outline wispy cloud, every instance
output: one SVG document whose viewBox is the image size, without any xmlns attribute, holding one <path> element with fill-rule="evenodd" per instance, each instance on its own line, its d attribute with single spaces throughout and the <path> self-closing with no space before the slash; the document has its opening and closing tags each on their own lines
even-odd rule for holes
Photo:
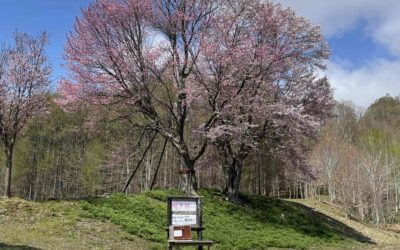
<svg viewBox="0 0 400 250">
<path fill-rule="evenodd" d="M 352 67 L 352 58 L 345 58 L 349 61 L 331 61 L 328 66 L 328 70 L 327 75 L 335 89 L 335 97 L 339 100 L 351 100 L 357 105 L 365 107 L 369 105 L 376 99 L 389 93 L 393 96 L 400 95 L 400 79 L 399 75 L 400 69 L 400 1 L 396 0 L 367 1 L 363 0 L 338 0 L 332 1 L 310 0 L 279 0 L 283 6 L 290 6 L 300 15 L 304 16 L 309 19 L 315 24 L 319 24 L 327 38 L 338 37 L 342 36 L 346 40 L 346 33 L 354 31 L 354 29 L 361 29 L 364 34 L 387 51 L 391 58 L 386 58 L 381 55 L 373 55 L 371 60 L 357 67 Z M 369 50 L 364 53 L 371 53 Z M 351 43 L 350 38 L 347 42 Z"/>
<path fill-rule="evenodd" d="M 400 72 L 400 61 L 396 60 L 392 61 L 383 59 L 378 59 L 359 68 L 350 70 L 347 63 L 337 62 L 331 62 L 329 65 L 327 74 L 335 90 L 335 96 L 337 100 L 350 100 L 359 106 L 366 107 L 370 105 L 374 100 L 387 94 L 391 94 L 393 96 L 399 95 L 400 91 L 399 76 L 394 72 Z"/>
<path fill-rule="evenodd" d="M 332 1 L 310 0 L 279 0 L 285 6 L 289 6 L 295 9 L 297 13 L 306 17 L 316 24 L 320 24 L 324 32 L 328 37 L 339 36 L 355 27 L 360 22 L 365 23 L 365 32 L 369 34 L 375 41 L 380 43 L 395 54 L 400 55 L 400 1 L 396 0 L 383 0 L 377 1 L 355 0 L 338 0 Z"/>
</svg>

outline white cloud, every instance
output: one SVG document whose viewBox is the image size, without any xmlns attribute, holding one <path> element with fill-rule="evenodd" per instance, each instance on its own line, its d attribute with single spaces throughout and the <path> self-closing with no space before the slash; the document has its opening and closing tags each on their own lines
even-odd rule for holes
<svg viewBox="0 0 400 250">
<path fill-rule="evenodd" d="M 366 108 L 377 99 L 389 93 L 390 95 L 395 96 L 400 95 L 400 79 L 395 72 L 400 72 L 400 61 L 396 60 L 392 61 L 383 59 L 377 59 L 372 62 L 359 68 L 354 70 L 350 70 L 347 63 L 339 63 L 331 62 L 328 66 L 327 75 L 335 91 L 335 98 L 338 100 L 349 100 L 359 106 Z"/>
<path fill-rule="evenodd" d="M 279 0 L 285 6 L 291 7 L 295 10 L 297 14 L 307 17 L 315 24 L 321 25 L 325 33 L 329 36 L 338 35 L 347 30 L 357 23 L 358 20 L 364 15 L 365 9 L 365 5 L 361 4 L 366 0 L 356 0 L 344 1 L 338 0 L 332 1 L 310 0 Z"/>
<path fill-rule="evenodd" d="M 396 13 L 396 17 L 391 18 L 385 22 L 377 28 L 372 30 L 372 36 L 374 40 L 378 42 L 387 48 L 393 54 L 399 56 L 400 54 L 400 9 L 397 9 L 398 13 Z"/>
<path fill-rule="evenodd" d="M 327 37 L 339 37 L 346 32 L 350 32 L 355 29 L 362 29 L 370 39 L 379 44 L 391 54 L 392 59 L 382 58 L 376 58 L 357 68 L 351 67 L 353 62 L 349 61 L 344 62 L 334 61 L 329 62 L 327 75 L 332 85 L 335 89 L 335 98 L 338 100 L 349 100 L 364 108 L 368 107 L 372 102 L 388 93 L 393 96 L 400 95 L 400 4 L 400 0 L 286 0 L 274 0 L 281 2 L 283 6 L 290 6 L 299 14 L 309 19 L 315 24 L 321 26 L 322 30 Z M 368 50 L 364 53 L 370 53 Z"/>
<path fill-rule="evenodd" d="M 323 32 L 329 37 L 342 35 L 344 32 L 349 31 L 357 26 L 361 22 L 365 23 L 365 32 L 375 41 L 382 45 L 395 55 L 400 55 L 400 1 L 396 0 L 373 0 L 371 1 L 363 0 L 286 0 L 275 0 L 282 3 L 282 5 L 292 7 L 298 14 L 310 19 L 315 24 L 321 25 Z"/>
</svg>

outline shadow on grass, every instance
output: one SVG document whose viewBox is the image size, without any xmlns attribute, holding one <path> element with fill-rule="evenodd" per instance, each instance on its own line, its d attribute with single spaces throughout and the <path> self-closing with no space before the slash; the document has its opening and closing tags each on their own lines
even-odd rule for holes
<svg viewBox="0 0 400 250">
<path fill-rule="evenodd" d="M 268 198 L 257 196 L 247 196 L 245 195 L 241 197 L 245 204 L 260 211 L 260 213 L 254 216 L 265 223 L 283 225 L 290 227 L 303 234 L 315 237 L 328 239 L 334 236 L 342 238 L 349 238 L 359 242 L 371 244 L 376 244 L 375 242 L 361 233 L 341 222 L 335 219 L 317 211 L 305 205 L 295 202 L 272 198 Z"/>
<path fill-rule="evenodd" d="M 0 241 L 0 249 L 4 249 L 17 250 L 40 250 L 40 248 L 30 247 L 31 246 L 17 245 L 13 245 L 2 243 Z"/>
<path fill-rule="evenodd" d="M 344 234 L 348 237 L 360 242 L 371 244 L 376 244 L 375 242 L 361 233 L 341 222 L 335 219 L 317 211 L 313 210 L 313 209 L 302 204 L 297 203 L 293 202 L 290 202 L 292 205 L 301 209 L 310 214 L 317 222 L 330 228 L 334 231 Z"/>
</svg>

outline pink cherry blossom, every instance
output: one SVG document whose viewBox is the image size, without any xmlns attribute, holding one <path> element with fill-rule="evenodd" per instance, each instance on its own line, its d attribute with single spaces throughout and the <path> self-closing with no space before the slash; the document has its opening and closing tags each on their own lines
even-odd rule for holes
<svg viewBox="0 0 400 250">
<path fill-rule="evenodd" d="M 123 0 L 119 1 L 96 0 L 85 9 L 75 23 L 73 31 L 69 34 L 65 49 L 65 56 L 70 77 L 60 82 L 58 103 L 66 109 L 74 110 L 87 105 L 124 105 L 143 115 L 144 121 L 140 125 L 154 130 L 169 140 L 179 153 L 186 168 L 193 169 L 195 163 L 202 155 L 210 142 L 220 145 L 223 150 L 228 145 L 240 149 L 237 153 L 243 158 L 249 150 L 256 149 L 260 143 L 267 143 L 276 154 L 296 157 L 302 153 L 302 142 L 305 137 L 312 137 L 328 116 L 332 105 L 332 91 L 326 79 L 317 77 L 316 70 L 324 70 L 329 51 L 319 29 L 304 18 L 296 15 L 293 11 L 271 2 L 258 0 Z M 197 128 L 185 129 L 189 119 L 196 111 L 202 114 L 201 124 Z M 196 141 L 186 140 L 196 136 Z"/>
</svg>

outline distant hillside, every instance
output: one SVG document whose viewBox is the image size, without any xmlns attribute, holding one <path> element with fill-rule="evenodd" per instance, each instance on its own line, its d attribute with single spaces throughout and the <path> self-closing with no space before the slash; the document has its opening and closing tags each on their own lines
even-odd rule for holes
<svg viewBox="0 0 400 250">
<path fill-rule="evenodd" d="M 31 202 L 19 199 L 0 200 L 0 247 L 12 249 L 165 249 L 166 243 L 166 199 L 168 195 L 179 194 L 174 191 L 152 191 L 137 195 L 127 196 L 116 194 L 103 198 L 92 198 L 83 200 L 63 201 Z M 203 219 L 205 228 L 204 238 L 215 241 L 213 249 L 265 249 L 269 247 L 275 248 L 308 249 L 361 249 L 375 247 L 373 240 L 356 231 L 342 222 L 315 210 L 305 205 L 295 202 L 252 196 L 243 197 L 244 204 L 240 205 L 235 205 L 224 200 L 222 195 L 217 190 L 202 190 L 198 193 L 203 196 Z"/>
</svg>

